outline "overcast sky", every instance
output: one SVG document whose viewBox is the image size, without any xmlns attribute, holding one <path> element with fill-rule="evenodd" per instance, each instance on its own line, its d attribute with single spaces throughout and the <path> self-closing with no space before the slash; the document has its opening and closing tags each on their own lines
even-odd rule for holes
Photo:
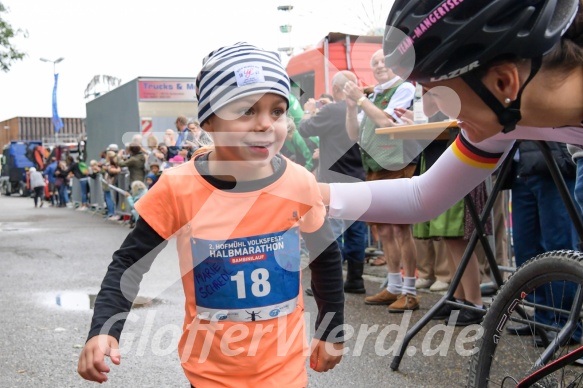
<svg viewBox="0 0 583 388">
<path fill-rule="evenodd" d="M 18 116 L 52 116 L 53 64 L 40 61 L 40 57 L 52 60 L 62 57 L 66 58 L 55 67 L 59 74 L 58 109 L 61 117 L 85 117 L 85 89 L 95 75 L 107 75 L 119 78 L 125 83 L 138 77 L 196 77 L 203 57 L 211 51 L 223 45 L 244 41 L 272 50 L 286 46 L 301 47 L 316 43 L 329 32 L 364 33 L 370 24 L 384 25 L 392 1 L 374 0 L 251 0 L 245 2 L 230 0 L 102 0 L 98 1 L 66 0 L 0 0 L 10 11 L 0 15 L 14 27 L 28 31 L 28 38 L 19 38 L 12 41 L 16 47 L 28 55 L 24 60 L 15 62 L 9 73 L 0 73 L 0 121 Z M 292 24 L 292 33 L 287 35 L 280 33 L 279 24 Z M 294 5 L 293 11 L 287 13 L 277 10 L 277 5 Z"/>
</svg>

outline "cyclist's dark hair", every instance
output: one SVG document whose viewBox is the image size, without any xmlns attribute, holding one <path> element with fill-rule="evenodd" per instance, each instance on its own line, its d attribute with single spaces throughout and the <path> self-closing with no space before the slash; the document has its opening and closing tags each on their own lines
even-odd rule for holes
<svg viewBox="0 0 583 388">
<path fill-rule="evenodd" d="M 543 64 L 543 69 L 562 69 L 568 71 L 570 71 L 583 65 L 583 0 L 581 0 L 579 10 L 575 19 L 560 41 L 549 54 L 544 57 Z"/>
</svg>

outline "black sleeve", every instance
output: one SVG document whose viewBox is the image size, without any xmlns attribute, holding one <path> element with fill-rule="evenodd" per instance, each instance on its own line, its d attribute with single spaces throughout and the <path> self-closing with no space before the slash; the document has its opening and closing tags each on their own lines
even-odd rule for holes
<svg viewBox="0 0 583 388">
<path fill-rule="evenodd" d="M 336 123 L 334 122 L 331 107 L 325 105 L 317 114 L 313 116 L 308 119 L 301 120 L 298 131 L 302 137 L 319 136 L 326 134 L 328 131 L 337 127 Z M 341 118 L 344 120 L 344 117 Z"/>
<path fill-rule="evenodd" d="M 113 259 L 108 268 L 95 302 L 94 312 L 89 333 L 88 339 L 100 334 L 108 334 L 119 340 L 127 315 L 139 290 L 139 285 L 144 275 L 149 269 L 154 259 L 167 244 L 166 240 L 155 232 L 152 228 L 141 216 L 136 223 L 135 227 L 122 244 L 120 248 L 113 254 Z M 107 322 L 112 318 L 112 322 Z"/>
<path fill-rule="evenodd" d="M 330 342 L 338 343 L 344 341 L 344 332 L 338 327 L 344 324 L 344 300 L 342 266 L 341 254 L 327 219 L 320 229 L 313 233 L 302 233 L 303 238 L 310 253 L 311 286 L 318 309 L 318 315 L 316 321 L 316 338 Z M 313 256 L 318 253 L 317 257 Z"/>
</svg>

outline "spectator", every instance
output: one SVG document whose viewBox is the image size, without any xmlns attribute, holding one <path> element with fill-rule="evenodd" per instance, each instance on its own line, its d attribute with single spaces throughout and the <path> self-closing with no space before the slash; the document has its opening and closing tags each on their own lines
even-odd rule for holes
<svg viewBox="0 0 583 388">
<path fill-rule="evenodd" d="M 166 146 L 167 147 L 174 147 L 176 144 L 176 135 L 173 129 L 166 129 L 164 136 L 164 143 Z"/>
<path fill-rule="evenodd" d="M 345 83 L 349 80 L 356 83 L 356 77 L 351 71 L 340 71 L 332 78 L 333 102 L 327 103 L 315 114 L 316 104 L 315 99 L 309 99 L 304 106 L 304 117 L 299 126 L 299 132 L 302 137 L 317 136 L 320 140 L 320 168 L 317 175 L 318 181 L 327 183 L 364 181 L 365 177 L 359 146 L 349 139 L 346 129 L 346 104 L 343 90 Z M 365 293 L 363 276 L 366 242 L 366 224 L 361 221 L 350 221 L 331 218 L 330 222 L 341 251 L 343 260 L 347 262 L 347 273 L 344 285 L 344 291 L 348 293 Z"/>
<path fill-rule="evenodd" d="M 178 116 L 175 123 L 178 135 L 175 145 L 179 149 L 184 146 L 185 141 L 189 139 L 191 135 L 187 126 L 188 120 L 185 116 Z"/>
<path fill-rule="evenodd" d="M 184 157 L 181 155 L 176 155 L 168 161 L 170 165 L 170 167 L 173 167 L 181 164 L 184 163 Z"/>
<path fill-rule="evenodd" d="M 322 93 L 318 99 L 318 103 L 316 104 L 316 108 L 319 109 L 321 109 L 324 105 L 335 102 L 334 96 L 331 95 L 326 93 Z"/>
<path fill-rule="evenodd" d="M 131 143 L 129 147 L 129 155 L 126 159 L 126 155 L 127 156 L 123 150 L 118 153 L 116 161 L 117 166 L 122 167 L 127 167 L 129 172 L 129 182 L 138 181 L 144 182 L 145 176 L 145 165 L 146 159 L 143 153 L 139 144 L 135 143 Z M 126 190 L 126 187 L 122 187 L 122 189 Z"/>
<path fill-rule="evenodd" d="M 135 204 L 141 197 L 147 193 L 148 189 L 145 184 L 141 181 L 133 181 L 131 184 L 131 192 L 126 192 L 126 200 L 128 204 L 132 217 L 130 223 L 130 228 L 134 228 L 135 222 L 139 219 L 139 215 L 135 209 Z"/>
<path fill-rule="evenodd" d="M 84 162 L 76 161 L 71 155 L 67 156 L 68 168 L 67 174 L 72 173 L 78 181 L 80 189 L 81 195 L 81 205 L 75 210 L 82 211 L 86 211 L 89 207 L 88 195 L 89 187 L 89 170 Z"/>
<path fill-rule="evenodd" d="M 89 164 L 90 171 L 89 173 L 89 177 L 93 179 L 95 179 L 100 171 L 101 170 L 99 164 L 96 160 L 91 160 Z"/>
<path fill-rule="evenodd" d="M 104 198 L 106 203 L 108 220 L 115 221 L 119 220 L 119 216 L 115 214 L 115 204 L 113 198 L 114 192 L 110 189 L 110 185 L 115 186 L 117 185 L 117 175 L 121 172 L 121 168 L 116 164 L 116 152 L 112 151 L 107 151 L 105 163 L 103 164 L 102 169 L 103 176 L 102 187 L 104 194 Z"/>
<path fill-rule="evenodd" d="M 288 132 L 284 144 L 280 152 L 289 159 L 300 165 L 304 166 L 309 172 L 313 171 L 312 153 L 306 144 L 306 143 L 300 134 L 296 131 L 296 127 L 294 121 L 291 117 L 287 117 Z"/>
<path fill-rule="evenodd" d="M 162 171 L 169 165 L 168 162 L 168 149 L 165 143 L 159 143 L 158 146 L 158 150 L 156 153 L 156 157 L 160 160 L 161 160 L 160 166 L 159 166 L 161 171 Z"/>
<path fill-rule="evenodd" d="M 150 169 L 149 173 L 153 174 L 155 178 L 155 180 L 157 180 L 161 174 L 161 172 L 158 164 L 157 163 L 153 163 L 150 165 Z"/>
<path fill-rule="evenodd" d="M 145 166 L 146 171 L 150 170 L 150 163 L 157 163 L 159 167 L 164 161 L 164 155 L 159 152 L 159 146 L 158 141 L 155 135 L 151 134 L 147 139 L 148 146 L 147 155 Z"/>
<path fill-rule="evenodd" d="M 45 185 L 45 181 L 43 176 L 41 172 L 37 171 L 33 166 L 29 170 L 30 187 L 33 192 L 34 204 L 35 208 L 37 208 L 39 199 L 40 201 L 40 207 L 42 207 L 44 202 L 43 203 Z"/>
<path fill-rule="evenodd" d="M 415 284 L 417 289 L 429 288 L 430 291 L 437 292 L 447 291 L 455 269 L 451 267 L 450 251 L 444 238 L 458 237 L 463 234 L 464 204 L 462 200 L 434 219 L 426 222 L 413 225 L 413 234 L 417 252 L 417 271 L 418 277 Z M 447 148 L 454 134 L 449 130 L 433 140 L 422 152 L 415 176 L 420 175 L 429 169 Z M 412 121 L 414 117 L 411 110 L 396 107 L 395 114 L 403 119 L 403 116 Z M 430 122 L 445 121 L 448 117 L 439 112 L 427 120 Z"/>
<path fill-rule="evenodd" d="M 48 182 L 49 198 L 51 207 L 56 206 L 58 199 L 58 189 L 55 184 L 56 179 L 54 174 L 57 168 L 57 162 L 56 157 L 50 157 L 49 163 L 43 172 L 43 176 L 47 178 Z"/>
<path fill-rule="evenodd" d="M 59 207 L 66 207 L 69 202 L 69 177 L 68 169 L 67 165 L 65 161 L 60 161 L 57 165 L 54 176 L 55 176 L 55 186 L 58 190 L 59 200 Z"/>
<path fill-rule="evenodd" d="M 148 189 L 152 188 L 156 182 L 157 181 L 157 177 L 152 173 L 148 173 L 147 175 L 146 173 L 145 183 Z"/>
<path fill-rule="evenodd" d="M 201 128 L 198 121 L 192 121 L 188 123 L 188 128 L 191 135 L 191 139 L 187 139 L 190 144 L 191 142 L 191 147 L 189 150 L 189 155 L 191 156 L 193 152 L 202 147 L 208 146 L 213 143 L 211 138 L 206 131 Z"/>
<path fill-rule="evenodd" d="M 578 238 L 564 203 L 551 176 L 541 151 L 533 141 L 520 141 L 515 164 L 515 172 L 512 187 L 512 218 L 514 249 L 516 266 L 521 266 L 529 259 L 545 252 L 564 249 L 577 250 Z M 529 302 L 556 308 L 562 305 L 561 299 L 567 297 L 572 298 L 576 291 L 573 283 L 565 285 L 557 282 L 538 287 L 535 294 L 528 295 L 536 299 Z M 552 154 L 559 167 L 571 196 L 574 195 L 576 168 L 564 143 L 547 142 L 551 148 Z M 553 311 L 536 308 L 534 312 L 534 322 L 560 327 L 566 317 L 558 316 Z M 535 328 L 526 324 L 507 326 L 509 334 L 532 335 Z M 571 338 L 579 344 L 581 337 L 581 324 Z M 557 333 L 548 331 L 547 335 L 554 335 Z"/>
<path fill-rule="evenodd" d="M 345 86 L 347 108 L 346 123 L 348 134 L 352 141 L 359 140 L 367 181 L 413 177 L 416 167 L 417 150 L 407 150 L 402 140 L 391 140 L 386 136 L 376 136 L 375 128 L 392 126 L 400 120 L 394 113 L 394 108 L 410 108 L 414 98 L 415 87 L 394 74 L 392 70 L 385 66 L 383 50 L 379 50 L 373 54 L 370 64 L 377 83 L 372 94 L 367 97 L 355 82 L 348 81 Z M 388 310 L 396 313 L 419 309 L 419 304 L 415 287 L 416 249 L 414 244 L 410 225 L 384 224 L 374 224 L 387 261 L 388 273 L 388 286 L 377 294 L 366 298 L 364 303 L 378 305 L 389 305 Z M 363 110 L 360 122 L 358 116 L 358 106 Z M 403 268 L 404 278 L 400 275 Z"/>
<path fill-rule="evenodd" d="M 303 138 L 296 133 L 293 136 L 290 140 L 286 141 L 286 147 L 282 148 L 282 153 L 301 165 L 308 166 L 309 171 L 315 172 L 317 165 L 318 159 L 314 158 L 314 154 L 319 146 L 319 140 L 317 136 L 314 136 Z M 295 128 L 299 128 L 300 123 L 304 115 L 304 110 L 298 99 L 292 94 L 290 96 L 290 105 L 288 111 L 288 116 L 292 118 Z M 307 147 L 308 151 L 305 151 L 302 143 Z M 317 152 L 316 154 L 317 158 L 319 155 Z"/>
</svg>

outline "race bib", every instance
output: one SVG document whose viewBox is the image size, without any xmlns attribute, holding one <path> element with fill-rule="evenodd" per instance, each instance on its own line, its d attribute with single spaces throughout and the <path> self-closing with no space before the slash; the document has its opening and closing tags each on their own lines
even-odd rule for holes
<svg viewBox="0 0 583 388">
<path fill-rule="evenodd" d="M 299 230 L 297 227 L 286 231 L 228 240 L 209 240 L 191 237 L 197 314 L 199 319 L 238 321 L 259 321 L 271 319 L 291 313 L 297 307 L 300 279 L 300 241 Z"/>
</svg>

